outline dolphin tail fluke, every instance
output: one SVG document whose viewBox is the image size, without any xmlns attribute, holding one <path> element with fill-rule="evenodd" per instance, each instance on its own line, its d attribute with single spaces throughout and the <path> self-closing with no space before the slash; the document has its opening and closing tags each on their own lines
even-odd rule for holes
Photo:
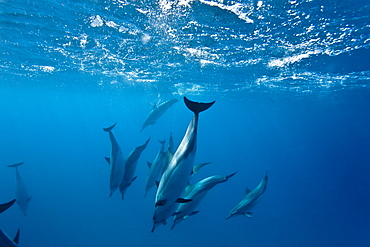
<svg viewBox="0 0 370 247">
<path fill-rule="evenodd" d="M 0 213 L 4 212 L 5 211 L 15 203 L 16 199 L 13 199 L 12 201 L 2 204 L 0 204 Z"/>
<path fill-rule="evenodd" d="M 103 128 L 104 131 L 107 132 L 111 132 L 112 129 L 116 126 L 117 122 L 111 126 L 107 128 Z"/>
<path fill-rule="evenodd" d="M 184 96 L 184 100 L 185 104 L 188 108 L 189 109 L 195 113 L 193 114 L 197 114 L 196 115 L 203 111 L 204 111 L 210 108 L 215 102 L 215 101 L 208 103 L 197 102 L 191 101 L 185 97 Z"/>
<path fill-rule="evenodd" d="M 11 165 L 6 166 L 8 167 L 17 167 L 23 164 L 25 162 L 22 162 L 20 163 L 15 164 Z"/>
<path fill-rule="evenodd" d="M 17 246 L 19 242 L 20 230 L 19 228 L 14 239 L 13 238 L 13 242 L 17 244 Z"/>
</svg>

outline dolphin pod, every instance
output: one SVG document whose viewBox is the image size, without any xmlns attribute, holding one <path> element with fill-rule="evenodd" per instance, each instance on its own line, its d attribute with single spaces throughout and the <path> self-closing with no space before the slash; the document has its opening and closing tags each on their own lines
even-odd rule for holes
<svg viewBox="0 0 370 247">
<path fill-rule="evenodd" d="M 155 201 L 155 210 L 153 218 L 153 224 L 152 233 L 158 224 L 167 224 L 166 220 L 172 215 L 178 203 L 185 203 L 190 201 L 180 197 L 184 190 L 188 182 L 193 166 L 196 151 L 199 113 L 208 109 L 216 102 L 204 103 L 191 101 L 184 97 L 184 103 L 194 114 L 189 124 L 185 134 L 179 146 L 173 156 L 167 168 L 161 178 L 157 191 Z"/>
<path fill-rule="evenodd" d="M 177 224 L 184 219 L 188 218 L 190 216 L 194 215 L 200 211 L 195 211 L 196 208 L 210 190 L 218 184 L 226 182 L 230 178 L 236 174 L 236 172 L 225 177 L 218 175 L 211 176 L 204 179 L 200 181 L 193 185 L 188 185 L 185 191 L 184 198 L 187 199 L 191 199 L 192 201 L 185 203 L 179 204 L 177 210 L 174 214 L 174 221 L 171 230 Z"/>
<path fill-rule="evenodd" d="M 250 218 L 252 214 L 249 210 L 251 210 L 255 205 L 259 197 L 265 192 L 267 184 L 268 178 L 267 171 L 265 177 L 261 180 L 258 186 L 252 190 L 252 191 L 247 188 L 245 197 L 231 210 L 229 216 L 225 219 L 228 219 L 233 216 L 238 215 L 243 215 L 249 218 Z"/>
<path fill-rule="evenodd" d="M 0 247 L 16 247 L 20 246 L 18 245 L 19 239 L 20 231 L 19 228 L 14 239 L 11 239 L 1 228 L 0 230 Z"/>
<path fill-rule="evenodd" d="M 179 101 L 178 99 L 173 99 L 168 101 L 167 101 L 159 105 L 155 104 L 153 104 L 153 108 L 144 122 L 141 131 L 142 131 L 147 127 L 151 125 L 154 125 L 159 118 L 168 110 L 171 106 Z"/>
<path fill-rule="evenodd" d="M 21 176 L 18 170 L 18 167 L 24 163 L 22 162 L 20 163 L 15 164 L 11 165 L 8 165 L 8 167 L 14 167 L 16 171 L 16 201 L 20 208 L 26 217 L 27 213 L 28 203 L 30 202 L 31 198 L 28 194 L 28 192 Z"/>
</svg>

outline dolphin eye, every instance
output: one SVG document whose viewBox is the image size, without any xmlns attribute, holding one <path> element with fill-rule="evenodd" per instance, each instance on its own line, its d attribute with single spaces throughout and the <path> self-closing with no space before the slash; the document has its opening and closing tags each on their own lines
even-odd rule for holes
<svg viewBox="0 0 370 247">
<path fill-rule="evenodd" d="M 156 202 L 155 206 L 164 206 L 166 201 L 167 200 L 160 200 Z"/>
</svg>

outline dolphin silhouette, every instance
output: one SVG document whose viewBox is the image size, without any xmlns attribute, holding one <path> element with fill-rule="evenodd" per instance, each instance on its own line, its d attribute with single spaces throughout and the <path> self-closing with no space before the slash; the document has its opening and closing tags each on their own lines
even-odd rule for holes
<svg viewBox="0 0 370 247">
<path fill-rule="evenodd" d="M 254 207 L 256 203 L 258 198 L 265 192 L 267 184 L 268 178 L 267 171 L 265 177 L 261 180 L 258 186 L 252 190 L 252 191 L 247 188 L 245 197 L 231 210 L 229 216 L 225 219 L 228 219 L 233 216 L 236 215 L 243 215 L 249 218 L 252 217 L 252 213 L 248 210 L 250 210 Z"/>
<path fill-rule="evenodd" d="M 156 156 L 153 162 L 153 163 L 148 162 L 149 170 L 149 171 L 146 183 L 145 196 L 146 196 L 148 192 L 159 180 L 161 176 L 163 171 L 166 154 L 164 151 L 165 141 L 164 139 L 163 141 L 159 141 L 161 145 L 161 147 Z"/>
<path fill-rule="evenodd" d="M 10 207 L 15 203 L 16 199 L 13 199 L 12 201 L 2 204 L 0 204 L 0 213 L 4 212 L 6 210 Z"/>
<path fill-rule="evenodd" d="M 14 239 L 12 240 L 1 228 L 0 230 L 0 247 L 16 247 L 20 246 L 18 245 L 19 239 L 20 231 L 19 228 Z"/>
<path fill-rule="evenodd" d="M 122 181 L 124 175 L 125 167 L 125 159 L 124 157 L 121 149 L 112 132 L 112 130 L 115 126 L 118 123 L 115 123 L 115 124 L 107 128 L 103 128 L 104 131 L 109 133 L 109 137 L 111 142 L 112 149 L 111 151 L 110 158 L 106 158 L 107 161 L 110 165 L 110 197 L 111 197 L 114 191 L 118 189 Z"/>
<path fill-rule="evenodd" d="M 14 167 L 16 171 L 16 201 L 25 216 L 27 215 L 27 211 L 28 203 L 30 202 L 31 198 L 28 194 L 28 192 L 22 179 L 18 170 L 18 166 L 22 165 L 25 162 L 21 162 L 21 163 L 14 164 L 12 165 L 8 165 L 8 167 Z"/>
<path fill-rule="evenodd" d="M 171 106 L 179 101 L 178 99 L 173 99 L 168 101 L 167 101 L 157 106 L 157 104 L 153 104 L 153 108 L 144 122 L 141 131 L 142 131 L 147 127 L 150 125 L 154 125 L 159 118 L 168 110 Z"/>
<path fill-rule="evenodd" d="M 236 174 L 236 172 L 224 177 L 225 176 L 216 175 L 208 177 L 200 181 L 193 185 L 189 184 L 185 191 L 184 199 L 189 199 L 193 201 L 186 203 L 179 204 L 177 211 L 174 214 L 174 222 L 171 228 L 173 230 L 174 226 L 184 219 L 188 218 L 190 216 L 194 215 L 200 211 L 195 211 L 196 208 L 210 190 L 218 184 L 226 182 L 230 178 Z"/>
<path fill-rule="evenodd" d="M 137 163 L 141 155 L 141 154 L 146 148 L 150 140 L 150 138 L 142 145 L 137 147 L 131 152 L 126 161 L 125 168 L 125 170 L 123 178 L 119 188 L 122 195 L 122 200 L 124 199 L 124 195 L 127 189 L 137 177 L 135 176 L 134 175 L 136 169 Z"/>
<path fill-rule="evenodd" d="M 185 134 L 179 146 L 173 156 L 170 163 L 162 176 L 157 190 L 155 202 L 155 210 L 153 218 L 153 224 L 152 233 L 158 224 L 166 224 L 166 220 L 171 216 L 176 208 L 176 203 L 185 203 L 191 201 L 179 198 L 183 192 L 188 182 L 193 166 L 196 149 L 199 113 L 208 109 L 216 102 L 206 103 L 200 103 L 191 101 L 184 97 L 185 104 L 194 114 L 189 124 Z"/>
</svg>

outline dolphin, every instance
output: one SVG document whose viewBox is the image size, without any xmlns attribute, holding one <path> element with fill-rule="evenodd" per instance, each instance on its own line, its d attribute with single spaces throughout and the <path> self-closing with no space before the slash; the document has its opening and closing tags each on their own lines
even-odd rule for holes
<svg viewBox="0 0 370 247">
<path fill-rule="evenodd" d="M 23 162 L 21 163 L 14 164 L 12 165 L 8 165 L 8 167 L 14 167 L 16 171 L 16 201 L 20 208 L 26 217 L 28 204 L 30 202 L 31 198 L 28 194 L 27 190 L 23 181 L 20 175 L 17 167 L 23 164 Z"/>
<path fill-rule="evenodd" d="M 124 175 L 119 188 L 122 195 L 122 200 L 124 199 L 124 195 L 127 189 L 137 177 L 138 176 L 134 176 L 135 171 L 136 169 L 137 163 L 141 155 L 141 154 L 146 148 L 150 140 L 150 138 L 142 145 L 137 147 L 131 152 L 126 161 Z"/>
<path fill-rule="evenodd" d="M 124 175 L 125 167 L 125 159 L 123 155 L 122 151 L 114 136 L 111 130 L 115 127 L 116 123 L 115 124 L 107 128 L 103 128 L 104 131 L 109 133 L 109 137 L 111 142 L 112 148 L 110 156 L 110 158 L 106 158 L 107 161 L 110 165 L 110 197 L 112 196 L 113 192 L 119 188 Z"/>
<path fill-rule="evenodd" d="M 165 155 L 163 169 L 163 173 L 166 170 L 174 154 L 174 152 L 173 150 L 175 149 L 172 133 L 170 133 L 169 144 L 166 152 Z"/>
<path fill-rule="evenodd" d="M 218 184 L 226 182 L 230 178 L 236 174 L 236 172 L 224 177 L 225 176 L 216 175 L 208 177 L 200 181 L 193 185 L 189 184 L 185 191 L 184 199 L 191 199 L 192 201 L 185 203 L 179 204 L 177 211 L 174 214 L 174 222 L 171 228 L 173 230 L 174 226 L 184 219 L 188 218 L 190 216 L 194 215 L 200 211 L 195 211 L 196 208 L 210 190 Z"/>
<path fill-rule="evenodd" d="M 161 103 L 163 104 L 156 105 L 158 104 L 153 104 L 153 108 L 144 122 L 141 131 L 142 131 L 147 127 L 150 125 L 154 125 L 159 118 L 173 105 L 179 101 L 178 99 L 171 99 L 171 100 Z"/>
<path fill-rule="evenodd" d="M 228 219 L 233 216 L 236 215 L 243 215 L 249 218 L 252 217 L 252 213 L 248 210 L 250 210 L 254 207 L 256 203 L 258 198 L 265 192 L 267 184 L 268 178 L 267 171 L 265 177 L 261 180 L 258 186 L 252 190 L 252 191 L 247 188 L 245 197 L 231 210 L 229 216 L 225 219 Z"/>
<path fill-rule="evenodd" d="M 153 163 L 148 162 L 149 170 L 149 171 L 146 183 L 145 196 L 146 196 L 149 190 L 157 183 L 158 183 L 163 171 L 166 154 L 164 151 L 165 141 L 164 139 L 163 141 L 159 141 L 161 145 L 161 147 L 154 160 Z"/>
<path fill-rule="evenodd" d="M 14 239 L 12 240 L 1 228 L 0 230 L 0 247 L 18 247 L 19 245 L 18 246 L 20 231 L 20 229 L 19 228 Z"/>
<path fill-rule="evenodd" d="M 193 166 L 196 150 L 199 113 L 208 109 L 216 102 L 206 103 L 193 102 L 184 97 L 185 104 L 194 114 L 188 126 L 185 134 L 179 146 L 173 156 L 170 163 L 162 176 L 157 191 L 155 201 L 155 210 L 153 218 L 153 224 L 152 233 L 158 224 L 166 224 L 166 221 L 176 209 L 176 203 L 185 203 L 191 201 L 179 198 L 183 192 L 188 182 Z"/>
<path fill-rule="evenodd" d="M 6 210 L 10 207 L 15 203 L 16 199 L 13 199 L 12 201 L 2 204 L 0 204 L 0 213 L 4 212 Z"/>
</svg>

